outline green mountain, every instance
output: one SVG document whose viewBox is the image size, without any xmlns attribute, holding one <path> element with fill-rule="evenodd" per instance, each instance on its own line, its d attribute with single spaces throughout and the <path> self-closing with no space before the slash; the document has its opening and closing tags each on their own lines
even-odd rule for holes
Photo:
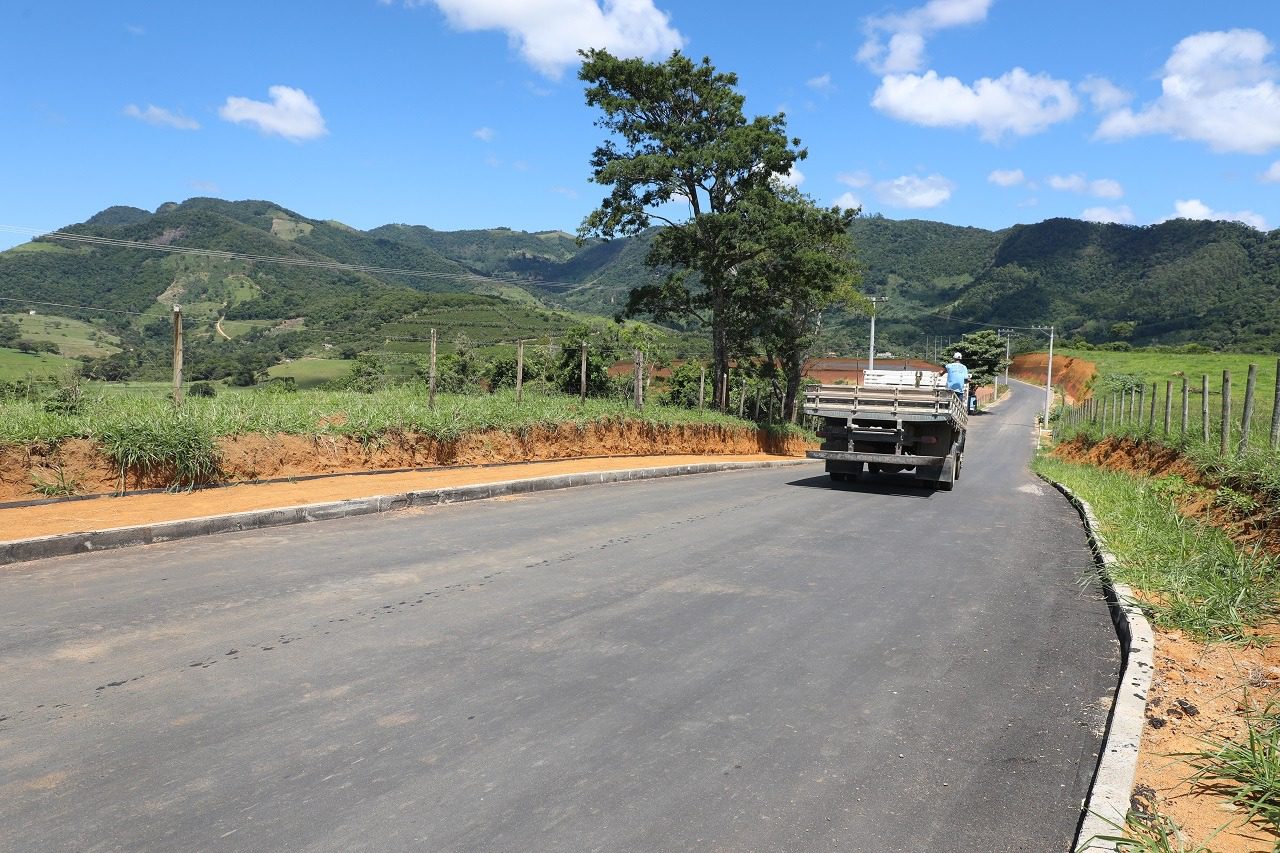
<svg viewBox="0 0 1280 853">
<path fill-rule="evenodd" d="M 581 241 L 561 231 L 525 232 L 503 228 L 449 232 L 399 223 L 361 232 L 337 222 L 310 219 L 270 202 L 196 198 L 151 212 L 129 207 L 111 207 L 64 231 L 92 239 L 92 243 L 40 238 L 0 254 L 0 314 L 31 308 L 88 322 L 119 341 L 118 362 L 164 337 L 172 303 L 182 304 L 196 360 L 222 364 L 251 350 L 265 360 L 342 350 L 418 353 L 434 327 L 445 349 L 460 331 L 481 347 L 501 347 L 516 339 L 553 337 L 587 315 L 610 318 L 624 308 L 629 290 L 661 275 L 644 264 L 654 230 L 629 239 Z M 1101 343 L 1163 344 L 1202 343 L 1217 349 L 1280 350 L 1280 231 L 1264 233 L 1238 223 L 1180 220 L 1139 227 L 1054 219 L 997 231 L 875 216 L 855 220 L 852 233 L 863 272 L 863 292 L 890 297 L 878 308 L 877 349 L 920 355 L 929 340 L 992 326 L 1054 324 L 1062 337 Z M 870 326 L 865 316 L 835 310 L 824 316 L 822 349 L 842 353 L 863 351 Z M 25 305 L 24 299 L 86 308 Z M 698 342 L 686 336 L 679 348 L 688 350 Z M 137 375 L 138 366 L 124 365 L 125 375 Z M 110 241 L 147 244 L 144 249 Z"/>
<path fill-rule="evenodd" d="M 222 378 L 249 361 L 255 373 L 284 358 L 377 350 L 391 357 L 419 353 L 435 327 L 442 352 L 448 352 L 460 333 L 481 348 L 506 345 L 517 339 L 554 337 L 583 318 L 546 304 L 523 288 L 476 276 L 474 269 L 423 244 L 353 229 L 340 223 L 309 219 L 268 201 L 226 201 L 198 197 L 179 204 L 167 203 L 154 212 L 115 206 L 61 232 L 83 239 L 39 238 L 0 254 L 0 313 L 34 311 L 83 321 L 121 341 L 121 349 L 93 367 L 102 378 L 161 378 L 173 304 L 181 304 L 189 352 L 187 360 L 193 378 Z"/>
</svg>

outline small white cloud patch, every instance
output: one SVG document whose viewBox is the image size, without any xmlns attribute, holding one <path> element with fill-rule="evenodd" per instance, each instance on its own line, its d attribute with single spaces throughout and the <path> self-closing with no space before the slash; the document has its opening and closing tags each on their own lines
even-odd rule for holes
<svg viewBox="0 0 1280 853">
<path fill-rule="evenodd" d="M 1231 221 L 1240 222 L 1263 231 L 1267 230 L 1265 219 L 1261 215 L 1249 210 L 1230 212 L 1213 210 L 1199 199 L 1189 199 L 1175 201 L 1175 215 L 1167 218 L 1181 218 L 1197 220 Z"/>
<path fill-rule="evenodd" d="M 988 176 L 988 181 L 999 186 L 1008 187 L 1020 185 L 1025 182 L 1025 175 L 1021 169 L 1005 170 L 1001 170 L 997 169 L 992 171 Z"/>
<path fill-rule="evenodd" d="M 184 130 L 196 130 L 200 128 L 200 124 L 194 120 L 177 113 L 149 104 L 144 110 L 133 104 L 127 104 L 122 114 L 155 126 L 161 126 Z"/>
<path fill-rule="evenodd" d="M 924 74 L 889 75 L 883 78 L 872 99 L 875 108 L 897 119 L 929 127 L 977 127 L 984 141 L 997 142 L 1007 134 L 1026 136 L 1042 132 L 1055 123 L 1069 119 L 1077 113 L 1079 104 L 1068 83 L 1042 74 L 1033 75 L 1021 68 L 1016 68 L 998 78 L 982 78 L 970 86 L 955 77 L 941 77 L 932 69 Z"/>
<path fill-rule="evenodd" d="M 937 207 L 949 200 L 954 189 L 954 183 L 940 175 L 934 174 L 926 177 L 907 175 L 892 179 L 878 182 L 874 187 L 877 197 L 884 203 L 891 206 L 915 209 L 924 209 Z"/>
<path fill-rule="evenodd" d="M 1114 208 L 1110 208 L 1101 206 L 1088 208 L 1082 212 L 1081 217 L 1084 221 L 1101 223 L 1132 224 L 1134 220 L 1134 216 L 1130 208 L 1125 204 Z"/>
<path fill-rule="evenodd" d="M 220 117 L 233 123 L 252 125 L 266 135 L 278 135 L 295 142 L 300 142 L 321 137 L 329 133 L 318 106 L 303 90 L 280 85 L 269 87 L 268 93 L 272 102 L 263 102 L 241 97 L 229 97 L 219 112 Z"/>
<path fill-rule="evenodd" d="M 602 48 L 623 56 L 656 57 L 683 47 L 685 39 L 670 23 L 669 16 L 655 7 L 652 0 L 604 0 L 603 7 L 595 0 L 406 0 L 406 5 L 413 6 L 433 3 L 445 16 L 450 25 L 461 31 L 502 30 L 524 59 L 549 78 L 559 78 L 567 66 L 578 63 L 578 49 Z"/>
</svg>

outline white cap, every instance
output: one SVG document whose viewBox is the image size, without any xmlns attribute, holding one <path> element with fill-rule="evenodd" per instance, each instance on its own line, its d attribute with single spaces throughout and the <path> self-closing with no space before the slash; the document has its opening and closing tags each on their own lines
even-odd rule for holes
<svg viewBox="0 0 1280 853">
<path fill-rule="evenodd" d="M 955 352 L 953 357 L 957 360 L 960 360 L 962 356 L 960 352 Z"/>
</svg>

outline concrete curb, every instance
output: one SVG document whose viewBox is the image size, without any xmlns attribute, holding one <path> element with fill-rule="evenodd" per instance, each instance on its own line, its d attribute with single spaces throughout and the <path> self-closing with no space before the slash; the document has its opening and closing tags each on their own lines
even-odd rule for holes
<svg viewBox="0 0 1280 853">
<path fill-rule="evenodd" d="M 0 566 L 39 559 L 171 541 L 219 533 L 260 529 L 407 509 L 590 485 L 725 471 L 793 466 L 807 463 L 805 459 L 756 462 L 721 462 L 558 475 L 410 492 L 156 523 L 152 524 L 46 536 L 0 543 Z"/>
<path fill-rule="evenodd" d="M 1073 849 L 1077 853 L 1115 853 L 1120 850 L 1116 842 L 1102 839 L 1116 836 L 1124 826 L 1135 780 L 1140 743 L 1145 721 L 1146 703 L 1153 674 L 1154 637 L 1150 624 L 1134 601 L 1133 589 L 1112 579 L 1111 568 L 1116 561 L 1098 532 L 1100 526 L 1089 504 L 1062 484 L 1049 480 L 1075 507 L 1084 521 L 1090 544 L 1103 575 L 1110 612 L 1121 645 L 1122 667 L 1104 742 L 1089 794 L 1084 804 L 1084 814 Z"/>
</svg>

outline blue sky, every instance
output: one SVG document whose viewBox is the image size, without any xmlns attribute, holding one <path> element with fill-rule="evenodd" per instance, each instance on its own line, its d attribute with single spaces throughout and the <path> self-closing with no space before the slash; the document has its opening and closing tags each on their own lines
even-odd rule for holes
<svg viewBox="0 0 1280 853">
<path fill-rule="evenodd" d="M 749 115 L 786 111 L 789 129 L 810 151 L 794 179 L 819 203 L 861 204 L 865 212 L 996 229 L 1059 215 L 1145 225 L 1175 216 L 1240 219 L 1264 230 L 1280 227 L 1280 11 L 1275 0 L 1044 3 L 1027 0 L 960 0 L 770 3 L 748 0 L 387 0 L 172 3 L 6 0 L 0 39 L 0 226 L 48 230 L 83 220 L 110 204 L 149 208 L 195 196 L 270 199 L 309 217 L 337 219 L 363 229 L 397 221 L 446 229 L 494 227 L 573 230 L 605 192 L 589 182 L 588 156 L 601 137 L 576 77 L 575 48 L 604 45 L 617 53 L 661 58 L 677 47 L 739 75 Z M 22 232 L 0 230 L 0 249 L 28 239 Z"/>
</svg>

